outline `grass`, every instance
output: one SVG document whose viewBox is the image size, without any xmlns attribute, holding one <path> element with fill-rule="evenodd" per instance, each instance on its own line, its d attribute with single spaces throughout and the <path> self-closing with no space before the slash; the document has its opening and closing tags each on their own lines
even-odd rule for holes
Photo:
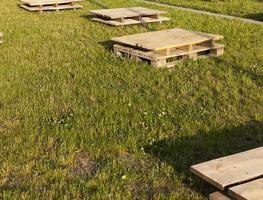
<svg viewBox="0 0 263 200">
<path fill-rule="evenodd" d="M 207 194 L 215 189 L 189 173 L 189 165 L 259 146 L 263 144 L 263 67 L 263 26 L 255 25 L 167 9 L 171 21 L 161 25 L 153 24 L 146 27 L 136 26 L 116 28 L 89 21 L 88 10 L 102 7 L 147 6 L 130 0 L 120 1 L 83 1 L 84 9 L 78 11 L 50 12 L 40 14 L 27 12 L 19 8 L 16 0 L 1 0 L 0 29 L 4 34 L 4 43 L 0 48 L 0 198 L 7 199 L 161 199 L 199 200 L 207 199 Z M 137 63 L 130 60 L 116 58 L 110 50 L 112 37 L 175 27 L 220 34 L 225 36 L 226 52 L 222 57 L 182 63 L 170 70 L 153 68 L 145 63 Z"/>
<path fill-rule="evenodd" d="M 155 2 L 164 3 L 177 6 L 188 7 L 201 10 L 204 10 L 217 13 L 231 15 L 240 17 L 253 19 L 261 21 L 263 21 L 263 4 L 262 0 L 186 0 L 188 1 L 182 0 L 150 0 Z"/>
</svg>

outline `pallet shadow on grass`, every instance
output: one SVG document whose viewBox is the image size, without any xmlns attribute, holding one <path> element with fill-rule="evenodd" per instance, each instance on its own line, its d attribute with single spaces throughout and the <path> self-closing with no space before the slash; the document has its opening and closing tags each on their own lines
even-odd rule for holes
<svg viewBox="0 0 263 200">
<path fill-rule="evenodd" d="M 254 14 L 246 15 L 245 18 L 251 19 L 263 22 L 263 13 L 256 13 L 258 14 Z"/>
<path fill-rule="evenodd" d="M 146 152 L 173 166 L 176 172 L 181 176 L 184 183 L 193 190 L 206 195 L 213 191 L 214 188 L 190 173 L 189 168 L 191 165 L 233 154 L 258 147 L 263 145 L 263 123 L 258 121 L 251 121 L 235 127 L 227 128 L 217 131 L 208 132 L 199 131 L 196 135 L 192 136 L 179 137 L 175 140 L 163 140 L 144 146 Z"/>
<path fill-rule="evenodd" d="M 112 52 L 113 52 L 113 46 L 115 43 L 113 41 L 109 40 L 107 41 L 103 41 L 98 43 L 103 46 L 107 51 Z"/>
<path fill-rule="evenodd" d="M 104 4 L 99 2 L 100 1 L 93 0 L 89 0 L 88 2 L 97 6 L 101 8 L 99 9 L 107 9 L 110 7 Z"/>
</svg>

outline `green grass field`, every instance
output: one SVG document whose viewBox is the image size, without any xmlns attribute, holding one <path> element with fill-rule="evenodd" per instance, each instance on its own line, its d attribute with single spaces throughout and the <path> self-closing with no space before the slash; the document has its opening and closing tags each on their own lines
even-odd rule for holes
<svg viewBox="0 0 263 200">
<path fill-rule="evenodd" d="M 261 0 L 149 0 L 155 2 L 164 3 L 172 5 L 186 7 L 213 12 L 223 14 L 231 15 L 240 17 L 253 19 L 261 21 L 263 21 L 263 1 Z"/>
<path fill-rule="evenodd" d="M 130 0 L 87 0 L 82 2 L 84 9 L 76 11 L 32 13 L 19 9 L 17 0 L 2 0 L 0 4 L 0 32 L 4 33 L 4 44 L 0 45 L 0 199 L 160 199 L 197 200 L 207 199 L 207 195 L 215 189 L 189 173 L 189 165 L 263 145 L 263 27 L 261 26 L 167 9 L 171 21 L 161 24 L 152 24 L 145 27 L 133 26 L 117 28 L 89 21 L 88 10 L 93 9 L 132 6 L 150 6 Z M 166 29 L 175 27 L 224 35 L 225 39 L 221 41 L 226 47 L 226 52 L 222 57 L 184 62 L 172 69 L 157 69 L 143 63 L 115 57 L 111 51 L 110 38 L 134 33 Z"/>
</svg>

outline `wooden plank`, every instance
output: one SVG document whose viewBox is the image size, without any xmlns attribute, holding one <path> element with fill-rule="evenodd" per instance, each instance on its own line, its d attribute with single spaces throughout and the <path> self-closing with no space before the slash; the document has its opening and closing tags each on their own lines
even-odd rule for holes
<svg viewBox="0 0 263 200">
<path fill-rule="evenodd" d="M 216 192 L 215 192 L 209 195 L 209 200 L 232 200 L 230 199 L 232 198 L 228 197 L 222 193 L 218 191 Z"/>
<path fill-rule="evenodd" d="M 92 18 L 93 21 L 101 22 L 107 24 L 114 26 L 118 26 L 131 25 L 139 24 L 150 23 L 156 23 L 160 22 L 167 21 L 170 19 L 165 17 L 160 17 L 157 19 L 146 17 L 142 17 L 140 21 L 139 20 L 131 19 L 124 19 L 123 22 L 118 21 L 114 20 L 107 20 L 99 18 Z"/>
<path fill-rule="evenodd" d="M 47 5 L 62 4 L 70 3 L 75 2 L 79 2 L 83 0 L 21 0 L 22 4 L 26 4 L 32 6 Z"/>
<path fill-rule="evenodd" d="M 258 148 L 254 149 L 240 153 L 213 160 L 192 166 L 190 169 L 191 171 L 200 177 L 209 182 L 221 190 L 223 190 L 227 187 L 233 186 L 234 184 L 238 184 L 243 182 L 252 180 L 263 175 L 263 146 Z"/>
<path fill-rule="evenodd" d="M 123 8 L 109 9 L 95 10 L 91 10 L 90 13 L 95 14 L 95 15 L 111 19 L 132 18 L 131 17 L 147 16 L 156 15 L 167 13 L 164 11 L 154 10 L 152 9 L 140 7 L 132 7 L 128 8 Z"/>
<path fill-rule="evenodd" d="M 229 194 L 238 200 L 262 200 L 263 198 L 263 178 L 261 178 L 256 180 L 242 184 L 231 188 L 229 188 Z M 252 168 L 254 168 L 256 166 L 253 164 Z M 262 164 L 260 167 L 263 168 Z"/>
<path fill-rule="evenodd" d="M 194 53 L 197 53 L 206 51 L 211 50 L 224 48 L 224 45 L 220 44 L 216 44 L 216 45 L 212 47 L 205 46 L 199 45 L 201 46 L 194 46 L 192 50 L 190 51 L 178 49 L 170 50 L 170 52 L 167 56 L 167 54 L 163 54 L 156 52 L 155 54 L 157 55 L 158 53 L 158 58 L 168 58 L 178 56 L 190 55 Z"/>
<path fill-rule="evenodd" d="M 155 50 L 153 51 L 161 50 L 169 48 L 174 48 L 189 45 L 212 41 L 213 40 L 218 40 L 223 38 L 223 36 L 219 35 L 202 33 L 200 32 L 189 31 L 182 29 L 177 29 L 179 28 L 175 29 L 165 30 L 136 34 L 127 36 L 113 38 L 112 40 L 116 42 L 138 47 L 143 48 L 149 50 Z"/>
<path fill-rule="evenodd" d="M 170 51 L 168 55 L 167 56 L 167 52 L 157 52 L 151 51 L 135 48 L 124 46 L 117 44 L 115 44 L 113 48 L 114 52 L 117 56 L 121 56 L 123 54 L 132 59 L 137 58 L 134 60 L 146 60 L 150 62 L 152 66 L 159 67 L 166 67 L 168 68 L 173 67 L 179 63 L 182 60 L 188 59 L 195 60 L 206 57 L 214 56 L 218 56 L 212 51 L 221 51 L 221 49 L 224 49 L 224 45 L 216 44 L 212 47 L 202 46 L 196 46 L 190 52 L 187 50 L 182 50 L 178 49 L 176 50 Z M 168 60 L 168 59 L 173 57 L 172 62 Z M 199 52 L 202 52 L 200 56 Z"/>
<path fill-rule="evenodd" d="M 140 52 L 141 57 L 147 59 L 154 61 L 158 59 L 165 59 L 173 57 L 183 56 L 186 55 L 190 55 L 194 53 L 202 52 L 215 49 L 219 49 L 224 48 L 224 45 L 218 44 L 217 44 L 212 47 L 200 46 L 196 46 L 190 51 L 177 49 L 170 51 L 170 54 L 168 55 L 164 53 L 160 52 L 151 52 L 153 51 L 144 52 L 130 47 L 126 47 L 119 45 L 113 45 L 117 48 L 121 49 L 125 51 L 125 49 L 127 53 L 129 52 L 131 53 L 132 51 L 138 53 L 136 52 Z"/>
<path fill-rule="evenodd" d="M 20 6 L 25 9 L 29 11 L 35 12 L 36 11 L 44 11 L 61 10 L 74 9 L 78 9 L 83 8 L 83 6 L 75 4 L 74 6 L 65 4 L 60 5 L 56 6 L 52 5 L 48 6 L 37 7 L 35 6 L 33 7 L 21 4 Z"/>
</svg>

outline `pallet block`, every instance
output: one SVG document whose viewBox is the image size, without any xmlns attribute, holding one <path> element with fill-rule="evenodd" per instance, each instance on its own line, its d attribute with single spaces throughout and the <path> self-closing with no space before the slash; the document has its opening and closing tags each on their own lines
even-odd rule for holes
<svg viewBox="0 0 263 200">
<path fill-rule="evenodd" d="M 170 19 L 159 15 L 166 13 L 167 12 L 156 10 L 140 7 L 132 7 L 130 8 L 123 8 L 111 9 L 93 10 L 89 11 L 95 16 L 91 20 L 114 26 L 134 25 L 137 24 L 158 23 L 162 23 L 163 21 L 167 21 Z"/>
<path fill-rule="evenodd" d="M 51 11 L 56 11 L 69 9 L 73 9 L 73 10 L 77 9 L 82 8 L 82 6 L 75 3 L 83 0 L 21 0 L 22 4 L 20 6 L 25 9 L 32 12 L 36 12 Z"/>
<path fill-rule="evenodd" d="M 196 60 L 200 58 L 215 56 L 221 56 L 224 52 L 224 45 L 218 44 L 214 42 L 224 37 L 223 36 L 202 33 L 198 32 L 189 31 L 181 29 L 170 29 L 172 30 L 159 31 L 144 33 L 121 37 L 111 39 L 116 43 L 113 47 L 114 53 L 118 56 L 126 55 L 127 57 L 138 61 L 141 60 L 145 60 L 151 63 L 152 66 L 157 67 L 172 67 L 182 60 L 187 59 Z"/>
</svg>

